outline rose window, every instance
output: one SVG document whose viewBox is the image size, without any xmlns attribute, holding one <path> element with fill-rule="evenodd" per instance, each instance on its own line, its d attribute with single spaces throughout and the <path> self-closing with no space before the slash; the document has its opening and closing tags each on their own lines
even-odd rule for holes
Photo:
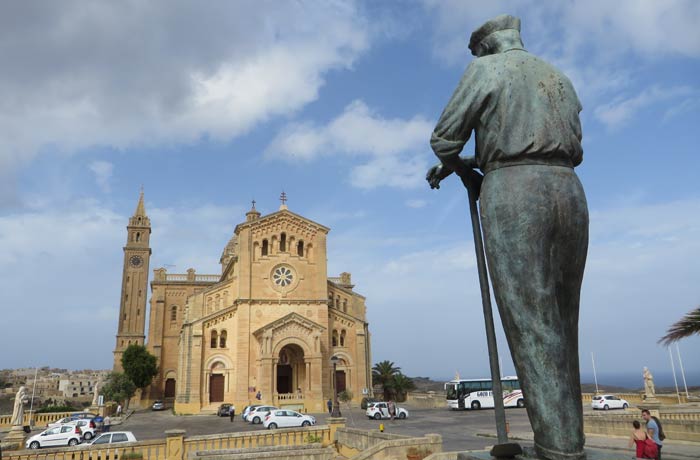
<svg viewBox="0 0 700 460">
<path fill-rule="evenodd" d="M 293 283 L 293 274 L 291 270 L 286 267 L 282 266 L 276 268 L 273 273 L 273 279 L 275 284 L 282 287 L 285 287 Z"/>
</svg>

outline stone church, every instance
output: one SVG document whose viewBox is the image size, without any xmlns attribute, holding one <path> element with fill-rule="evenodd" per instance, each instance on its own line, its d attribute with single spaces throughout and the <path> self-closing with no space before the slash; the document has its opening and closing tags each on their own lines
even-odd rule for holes
<svg viewBox="0 0 700 460">
<path fill-rule="evenodd" d="M 211 411 L 223 402 L 234 403 L 239 411 L 247 404 L 259 401 L 283 407 L 316 411 L 325 411 L 325 403 L 333 394 L 333 365 L 330 358 L 336 357 L 336 387 L 338 392 L 348 390 L 356 402 L 371 391 L 370 341 L 364 297 L 355 291 L 349 273 L 328 277 L 326 245 L 329 228 L 289 211 L 284 193 L 279 211 L 263 216 L 253 207 L 245 216 L 245 221 L 236 226 L 220 257 L 221 274 L 198 274 L 191 268 L 184 274 L 169 274 L 164 267 L 153 270 L 147 338 L 145 330 L 151 227 L 145 208 L 142 191 L 135 213 L 128 221 L 118 327 L 113 368 L 120 372 L 122 351 L 131 343 L 144 344 L 158 359 L 159 373 L 150 387 L 142 393 L 142 402 L 158 399 L 173 400 L 175 412 L 191 414 Z"/>
</svg>

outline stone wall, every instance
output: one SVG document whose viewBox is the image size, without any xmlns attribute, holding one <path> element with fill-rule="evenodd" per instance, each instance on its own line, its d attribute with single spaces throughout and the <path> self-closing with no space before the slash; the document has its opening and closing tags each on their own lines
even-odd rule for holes
<svg viewBox="0 0 700 460">
<path fill-rule="evenodd" d="M 428 392 L 411 392 L 407 394 L 407 398 L 405 403 L 412 407 L 421 408 L 447 408 L 446 396 L 444 392 L 436 392 L 430 391 Z"/>
<path fill-rule="evenodd" d="M 353 457 L 361 452 L 377 445 L 385 441 L 399 439 L 407 439 L 406 436 L 375 431 L 362 430 L 353 428 L 340 428 L 336 430 L 335 439 L 339 453 L 347 458 Z"/>
<path fill-rule="evenodd" d="M 383 460 L 408 458 L 407 456 L 411 449 L 420 449 L 429 455 L 432 454 L 442 452 L 442 437 L 437 434 L 428 434 L 423 437 L 417 438 L 409 438 L 385 440 L 351 457 L 351 460 Z"/>
<path fill-rule="evenodd" d="M 640 413 L 628 414 L 621 414 L 602 413 L 598 414 L 584 415 L 584 432 L 590 434 L 599 434 L 619 436 L 629 436 L 632 430 L 632 423 L 635 419 L 643 423 Z M 672 440 L 700 442 L 700 412 L 688 413 L 669 413 L 661 412 L 658 416 L 662 424 L 663 429 L 667 439 Z"/>
</svg>

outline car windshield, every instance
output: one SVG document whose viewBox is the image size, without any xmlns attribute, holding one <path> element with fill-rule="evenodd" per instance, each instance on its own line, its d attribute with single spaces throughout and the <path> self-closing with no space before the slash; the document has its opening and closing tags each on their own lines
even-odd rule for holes
<svg viewBox="0 0 700 460">
<path fill-rule="evenodd" d="M 604 398 L 601 396 L 596 396 L 592 398 L 594 399 L 592 400 L 600 400 Z"/>
</svg>

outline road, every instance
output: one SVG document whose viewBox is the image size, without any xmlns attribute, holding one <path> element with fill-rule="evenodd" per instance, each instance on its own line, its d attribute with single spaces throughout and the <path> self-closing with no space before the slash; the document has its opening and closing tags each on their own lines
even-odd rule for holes
<svg viewBox="0 0 700 460">
<path fill-rule="evenodd" d="M 443 439 L 443 450 L 449 451 L 482 449 L 495 443 L 495 438 L 478 436 L 477 433 L 495 433 L 494 410 L 464 411 L 452 411 L 445 409 L 411 409 L 408 419 L 378 421 L 368 419 L 361 409 L 343 409 L 343 416 L 347 419 L 346 426 L 363 429 L 378 430 L 380 423 L 384 424 L 386 432 L 415 437 L 431 433 L 439 433 Z M 240 415 L 236 415 L 235 421 L 231 423 L 228 417 L 218 417 L 211 415 L 177 416 L 170 411 L 153 412 L 143 411 L 135 413 L 120 426 L 113 426 L 112 431 L 123 430 L 132 431 L 139 440 L 163 438 L 165 429 L 183 429 L 189 436 L 222 433 L 252 431 L 263 429 L 261 425 L 252 425 L 242 421 Z M 511 431 L 519 433 L 531 432 L 525 409 L 512 408 L 505 412 Z M 324 424 L 328 414 L 313 414 L 317 419 L 317 424 Z"/>
</svg>

